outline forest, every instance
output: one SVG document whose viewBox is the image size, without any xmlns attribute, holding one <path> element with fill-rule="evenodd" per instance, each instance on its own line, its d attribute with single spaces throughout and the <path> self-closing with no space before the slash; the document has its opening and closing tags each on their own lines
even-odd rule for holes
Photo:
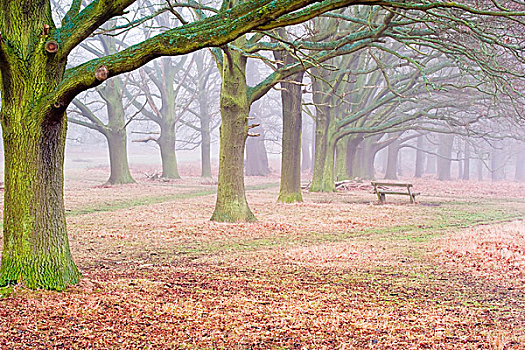
<svg viewBox="0 0 525 350">
<path fill-rule="evenodd" d="M 2 128 L 2 230 L 0 278 L 0 349 L 522 349 L 525 345 L 525 4 L 520 0 L 411 1 L 339 0 L 0 0 L 0 120 Z"/>
</svg>

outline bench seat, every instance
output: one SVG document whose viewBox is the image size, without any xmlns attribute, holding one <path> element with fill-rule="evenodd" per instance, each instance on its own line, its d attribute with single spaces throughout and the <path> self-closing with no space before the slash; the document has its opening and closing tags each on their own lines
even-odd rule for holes
<svg viewBox="0 0 525 350">
<path fill-rule="evenodd" d="M 413 185 L 409 183 L 400 183 L 378 182 L 371 182 L 372 186 L 374 186 L 374 193 L 376 193 L 380 202 L 380 203 L 384 203 L 386 199 L 386 194 L 401 195 L 406 195 L 410 197 L 410 202 L 415 204 L 415 197 L 421 193 L 416 192 L 412 192 L 411 189 Z M 404 192 L 400 190 L 396 190 L 391 187 L 398 187 L 396 188 L 403 187 L 407 190 Z M 379 187 L 387 187 L 385 188 L 377 188 Z"/>
</svg>

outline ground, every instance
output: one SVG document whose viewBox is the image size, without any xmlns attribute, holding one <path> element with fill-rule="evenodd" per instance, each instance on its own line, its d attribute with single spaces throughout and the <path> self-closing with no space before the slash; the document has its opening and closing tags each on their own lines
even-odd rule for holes
<svg viewBox="0 0 525 350">
<path fill-rule="evenodd" d="M 213 181 L 190 177 L 168 182 L 138 176 L 138 184 L 100 188 L 107 175 L 103 168 L 68 172 L 66 191 L 69 231 L 73 255 L 83 275 L 81 283 L 62 292 L 32 291 L 19 286 L 2 289 L 3 297 L 0 301 L 0 349 L 294 349 L 525 349 L 525 185 L 516 183 L 462 182 L 438 182 L 427 178 L 414 182 L 415 191 L 422 193 L 416 205 L 409 205 L 407 197 L 387 196 L 387 204 L 380 206 L 366 185 L 333 194 L 313 194 L 305 192 L 303 204 L 277 204 L 278 177 L 249 178 L 247 198 L 259 222 L 249 224 L 221 224 L 208 221 L 213 211 L 216 185 Z"/>
</svg>

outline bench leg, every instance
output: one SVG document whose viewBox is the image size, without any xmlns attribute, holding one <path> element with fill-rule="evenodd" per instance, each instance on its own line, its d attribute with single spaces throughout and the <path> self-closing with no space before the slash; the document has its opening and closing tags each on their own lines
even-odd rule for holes
<svg viewBox="0 0 525 350">
<path fill-rule="evenodd" d="M 380 203 L 385 203 L 386 199 L 386 195 L 383 193 L 379 194 L 378 193 Z"/>
</svg>

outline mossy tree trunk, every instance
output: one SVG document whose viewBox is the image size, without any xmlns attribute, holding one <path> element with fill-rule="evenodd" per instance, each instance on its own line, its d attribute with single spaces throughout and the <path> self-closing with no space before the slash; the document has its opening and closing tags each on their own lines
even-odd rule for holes
<svg viewBox="0 0 525 350">
<path fill-rule="evenodd" d="M 334 124 L 331 120 L 332 117 L 330 108 L 323 106 L 316 106 L 316 137 L 315 144 L 314 167 L 312 182 L 310 189 L 311 192 L 331 192 L 335 191 L 335 186 L 333 178 L 335 143 L 331 137 L 333 133 Z"/>
<path fill-rule="evenodd" d="M 331 87 L 326 83 L 320 79 L 314 79 L 313 86 L 313 99 L 316 106 L 315 135 L 315 143 L 314 168 L 312 182 L 310 189 L 311 192 L 331 192 L 335 191 L 335 187 L 333 174 L 334 164 L 335 141 L 332 137 L 335 131 L 335 122 L 333 114 L 334 112 L 330 105 Z M 314 75 L 324 78 L 327 76 L 327 72 L 321 71 L 317 69 L 313 69 Z"/>
<path fill-rule="evenodd" d="M 39 0 L 28 3 L 6 2 L 0 11 L 0 25 L 4 30 L 0 44 L 0 62 L 2 102 L 1 113 L 5 158 L 5 189 L 3 223 L 4 235 L 0 274 L 0 285 L 21 283 L 30 288 L 40 288 L 62 290 L 68 285 L 76 284 L 80 275 L 71 257 L 66 229 L 63 195 L 63 172 L 66 125 L 65 107 L 58 104 L 53 105 L 47 98 L 61 80 L 64 73 L 66 62 L 55 59 L 53 55 L 48 55 L 44 48 L 45 40 L 41 35 L 44 24 L 52 23 L 49 2 Z M 9 16 L 16 12 L 18 16 Z"/>
<path fill-rule="evenodd" d="M 251 211 L 246 200 L 244 180 L 244 162 L 245 144 L 249 129 L 248 120 L 250 106 L 248 101 L 246 77 L 246 68 L 247 58 L 238 51 L 223 46 L 222 81 L 220 104 L 222 123 L 220 129 L 220 144 L 218 184 L 216 205 L 211 220 L 223 222 L 255 221 L 255 217 Z M 234 45 L 242 45 L 245 39 L 242 37 L 234 41 Z"/>
<path fill-rule="evenodd" d="M 176 154 L 175 150 L 176 144 L 176 130 L 175 123 L 164 121 L 161 126 L 161 133 L 157 141 L 160 151 L 161 155 L 162 169 L 162 178 L 171 179 L 180 179 L 177 162 Z"/>
<path fill-rule="evenodd" d="M 160 135 L 157 142 L 160 148 L 162 164 L 162 177 L 168 179 L 180 179 L 176 154 L 176 124 L 179 119 L 175 106 L 177 95 L 174 85 L 175 77 L 175 70 L 172 64 L 172 59 L 168 57 L 164 57 L 161 62 L 162 67 L 161 71 L 162 77 L 161 95 L 162 101 L 162 107 L 160 110 Z"/>
<path fill-rule="evenodd" d="M 348 179 L 347 171 L 346 166 L 346 160 L 347 156 L 346 155 L 347 143 L 346 137 L 337 142 L 336 147 L 335 154 L 335 158 L 334 177 L 336 181 L 340 181 Z"/>
<path fill-rule="evenodd" d="M 301 72 L 288 78 L 295 83 L 281 83 L 281 95 L 283 119 L 282 144 L 281 176 L 280 187 L 278 202 L 289 203 L 302 202 L 301 185 L 301 145 L 302 123 L 302 83 L 304 72 Z"/>
<path fill-rule="evenodd" d="M 113 132 L 113 131 L 108 132 L 107 138 L 110 164 L 110 176 L 107 182 L 108 185 L 114 185 L 134 183 L 135 182 L 131 175 L 128 162 L 127 151 L 127 143 L 126 130 L 122 129 Z"/>
<path fill-rule="evenodd" d="M 127 142 L 126 123 L 124 107 L 122 102 L 121 83 L 120 79 L 116 78 L 107 82 L 101 93 L 107 104 L 108 122 L 103 133 L 107 140 L 108 146 L 110 165 L 110 176 L 107 182 L 110 185 L 134 183 L 135 182 L 131 175 L 129 168 L 127 148 Z"/>
</svg>

